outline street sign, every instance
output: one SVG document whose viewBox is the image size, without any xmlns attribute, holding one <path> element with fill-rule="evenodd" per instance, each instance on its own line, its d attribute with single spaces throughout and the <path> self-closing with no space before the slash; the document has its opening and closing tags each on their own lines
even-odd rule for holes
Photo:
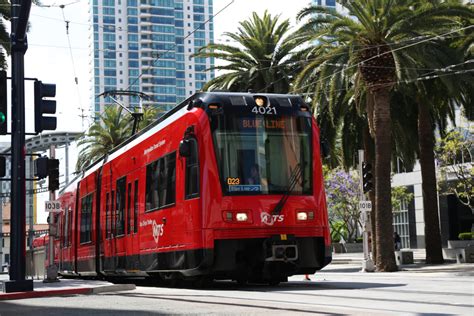
<svg viewBox="0 0 474 316">
<path fill-rule="evenodd" d="M 359 210 L 362 212 L 371 211 L 372 209 L 372 204 L 370 200 L 368 201 L 359 201 Z"/>
<path fill-rule="evenodd" d="M 61 202 L 59 201 L 55 200 L 53 201 L 45 201 L 45 211 L 51 213 L 57 213 L 62 212 L 61 206 Z"/>
</svg>

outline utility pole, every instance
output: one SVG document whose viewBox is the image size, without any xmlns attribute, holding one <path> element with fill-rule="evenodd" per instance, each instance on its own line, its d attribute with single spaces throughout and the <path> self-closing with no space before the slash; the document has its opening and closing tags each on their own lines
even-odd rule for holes
<svg viewBox="0 0 474 316">
<path fill-rule="evenodd" d="M 12 153 L 11 196 L 11 240 L 10 251 L 11 255 L 9 275 L 10 280 L 5 282 L 3 288 L 6 293 L 10 292 L 33 291 L 33 280 L 25 280 L 26 259 L 25 261 L 26 249 L 25 237 L 26 219 L 26 200 L 25 161 L 25 106 L 24 83 L 24 55 L 27 49 L 27 41 L 26 32 L 31 6 L 31 0 L 12 0 L 11 5 L 11 41 L 12 87 Z"/>
<path fill-rule="evenodd" d="M 372 210 L 372 206 L 370 201 L 366 201 L 364 190 L 364 174 L 363 170 L 364 158 L 364 150 L 358 150 L 359 166 L 358 166 L 360 178 L 359 183 L 360 192 L 359 207 L 362 216 L 363 234 L 363 254 L 364 256 L 362 264 L 362 268 L 361 272 L 371 272 L 376 271 L 372 260 L 370 256 L 369 240 L 370 222 L 370 213 Z"/>
</svg>

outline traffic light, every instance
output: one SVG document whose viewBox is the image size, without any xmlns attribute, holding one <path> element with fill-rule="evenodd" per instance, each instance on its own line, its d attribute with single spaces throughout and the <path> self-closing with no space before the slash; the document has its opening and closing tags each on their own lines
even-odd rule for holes
<svg viewBox="0 0 474 316">
<path fill-rule="evenodd" d="M 48 161 L 49 161 L 48 157 L 40 157 L 35 160 L 34 161 L 34 175 L 40 179 L 42 179 L 48 176 Z"/>
<path fill-rule="evenodd" d="M 367 162 L 363 162 L 362 167 L 362 174 L 363 188 L 363 192 L 366 193 L 372 190 L 373 188 L 372 177 L 373 179 L 372 172 L 372 166 L 371 164 Z"/>
<path fill-rule="evenodd" d="M 48 159 L 48 190 L 51 191 L 55 191 L 59 189 L 59 160 L 57 159 Z"/>
<path fill-rule="evenodd" d="M 0 156 L 0 177 L 5 177 L 6 173 L 6 157 L 4 156 Z"/>
<path fill-rule="evenodd" d="M 56 114 L 56 101 L 52 100 L 44 99 L 45 98 L 51 98 L 55 97 L 56 93 L 56 84 L 44 84 L 40 81 L 36 80 L 34 83 L 34 98 L 35 120 L 35 132 L 38 133 L 42 132 L 44 130 L 55 130 L 57 126 L 57 122 L 56 117 L 52 116 L 42 116 L 45 114 Z"/>
<path fill-rule="evenodd" d="M 7 133 L 7 117 L 8 113 L 7 108 L 8 110 L 7 97 L 7 76 L 5 71 L 0 71 L 0 135 L 6 135 Z"/>
</svg>

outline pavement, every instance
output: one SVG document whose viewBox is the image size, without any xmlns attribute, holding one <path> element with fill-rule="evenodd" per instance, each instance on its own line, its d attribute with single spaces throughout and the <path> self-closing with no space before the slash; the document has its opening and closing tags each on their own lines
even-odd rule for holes
<svg viewBox="0 0 474 316">
<path fill-rule="evenodd" d="M 98 280 L 68 279 L 59 279 L 59 282 L 44 283 L 43 280 L 33 280 L 33 291 L 27 292 L 21 292 L 3 293 L 3 285 L 2 281 L 8 280 L 8 275 L 4 274 L 0 276 L 0 285 L 1 289 L 0 294 L 0 301 L 5 300 L 10 300 L 54 296 L 77 295 L 96 294 L 108 292 L 125 291 L 133 290 L 136 288 L 135 284 L 114 284 L 109 282 Z"/>
<path fill-rule="evenodd" d="M 426 264 L 425 261 L 426 256 L 425 249 L 401 249 L 404 250 L 408 250 L 413 252 L 414 263 L 410 264 L 403 264 L 398 266 L 399 270 L 395 273 L 438 273 L 451 274 L 454 276 L 462 275 L 469 276 L 474 276 L 474 263 L 456 263 L 456 260 L 445 259 L 445 263 L 441 264 Z M 363 253 L 333 253 L 333 258 L 331 264 L 325 267 L 322 271 L 325 272 L 335 272 L 339 271 L 352 272 L 362 271 Z"/>
<path fill-rule="evenodd" d="M 31 298 L 53 296 L 76 295 L 97 294 L 107 292 L 126 291 L 135 290 L 136 284 L 114 284 L 109 282 L 98 280 L 68 279 L 62 279 L 58 282 L 48 283 L 44 283 L 43 280 L 34 280 L 34 290 L 31 292 L 25 292 L 3 293 L 3 284 L 1 281 L 5 281 L 9 278 L 8 274 L 0 274 L 0 300 L 9 300 Z M 429 275 L 435 273 L 449 274 L 454 276 L 465 275 L 474 276 L 474 264 L 470 263 L 458 264 L 453 261 L 447 261 L 447 263 L 439 265 L 430 265 L 424 263 L 425 255 L 424 249 L 412 249 L 414 256 L 414 263 L 399 266 L 399 271 L 394 273 L 420 273 Z M 362 265 L 363 253 L 345 253 L 339 254 L 333 253 L 333 260 L 331 264 L 324 268 L 321 272 L 333 273 L 344 272 L 360 272 Z"/>
</svg>

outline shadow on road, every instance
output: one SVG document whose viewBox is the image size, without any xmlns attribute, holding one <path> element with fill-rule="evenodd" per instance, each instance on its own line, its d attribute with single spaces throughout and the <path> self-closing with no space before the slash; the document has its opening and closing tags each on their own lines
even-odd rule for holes
<svg viewBox="0 0 474 316">
<path fill-rule="evenodd" d="M 0 303 L 0 312 L 1 316 L 16 316 L 21 315 L 48 316 L 79 315 L 153 315 L 169 315 L 169 313 L 161 313 L 157 311 L 151 313 L 147 311 L 143 311 L 131 309 L 127 310 L 113 310 L 93 308 L 64 307 L 64 306 L 59 307 L 49 306 L 34 306 L 20 304 L 23 301 L 15 302 L 5 301 Z"/>
<path fill-rule="evenodd" d="M 277 291 L 286 291 L 323 290 L 351 290 L 364 289 L 385 288 L 389 288 L 405 286 L 405 283 L 383 283 L 365 282 L 343 281 L 293 281 L 281 283 L 276 286 L 271 286 L 267 284 L 257 284 L 253 283 L 243 284 L 228 280 L 224 280 L 214 281 L 201 288 L 191 282 L 179 281 L 172 284 L 164 282 L 151 282 L 143 280 L 136 280 L 132 282 L 129 279 L 128 283 L 133 283 L 138 286 L 162 288 L 180 288 L 210 291 L 231 291 L 235 290 L 248 291 L 262 291 L 266 292 Z"/>
</svg>

